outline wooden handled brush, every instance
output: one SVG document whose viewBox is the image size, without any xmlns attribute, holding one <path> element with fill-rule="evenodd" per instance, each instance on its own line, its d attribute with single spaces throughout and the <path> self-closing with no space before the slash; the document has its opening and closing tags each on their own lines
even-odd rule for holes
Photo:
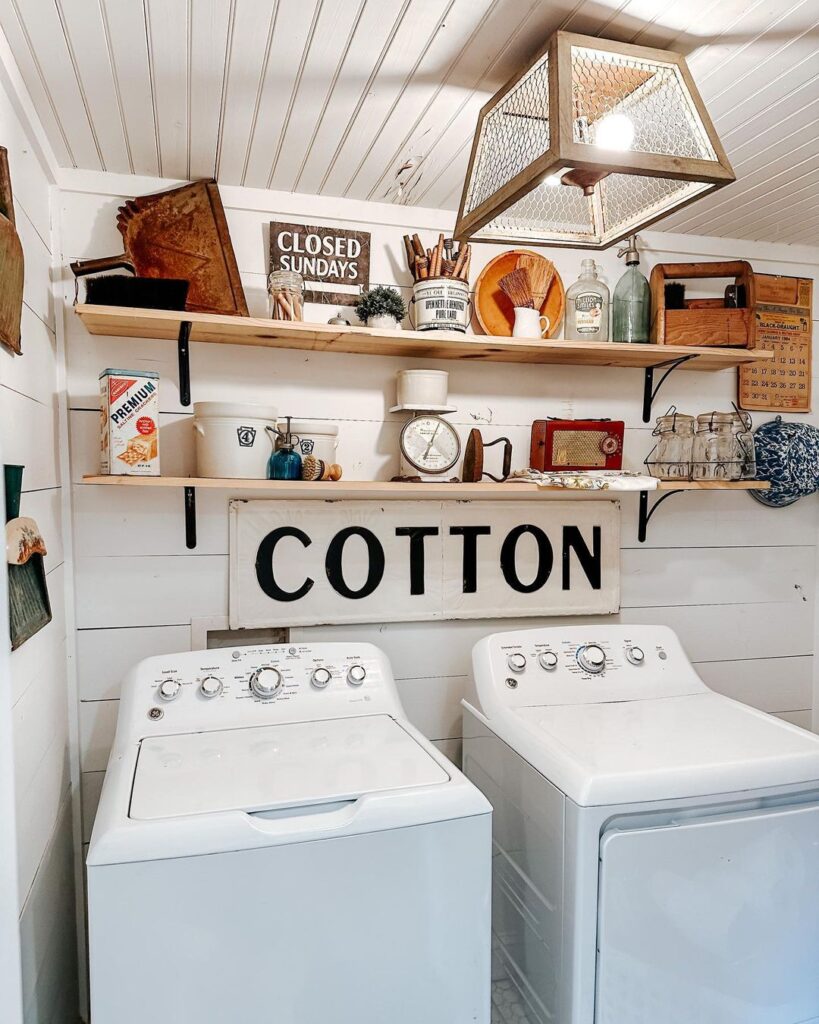
<svg viewBox="0 0 819 1024">
<path fill-rule="evenodd" d="M 498 282 L 499 286 L 510 300 L 514 308 L 526 307 L 534 309 L 534 303 L 528 271 L 522 268 L 517 268 L 500 278 Z"/>
</svg>

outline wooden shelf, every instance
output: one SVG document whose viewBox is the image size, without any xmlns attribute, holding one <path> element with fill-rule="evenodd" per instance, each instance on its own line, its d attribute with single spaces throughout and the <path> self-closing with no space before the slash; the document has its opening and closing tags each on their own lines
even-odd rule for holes
<svg viewBox="0 0 819 1024">
<path fill-rule="evenodd" d="M 181 323 L 190 323 L 190 342 L 243 345 L 340 353 L 445 359 L 469 359 L 478 361 L 648 368 L 661 366 L 685 357 L 681 369 L 715 371 L 774 357 L 770 351 L 729 348 L 587 342 L 543 341 L 472 335 L 459 336 L 306 323 L 295 323 L 255 318 L 80 304 L 75 309 L 90 334 L 178 341 Z"/>
<path fill-rule="evenodd" d="M 181 477 L 89 476 L 83 478 L 83 484 L 128 487 L 180 488 L 213 489 L 232 491 L 237 493 L 254 492 L 254 496 L 295 500 L 509 500 L 528 499 L 555 495 L 582 496 L 615 499 L 635 492 L 612 490 L 577 490 L 559 487 L 543 488 L 529 482 L 483 483 L 420 483 L 362 481 L 319 482 L 224 479 Z M 686 482 L 658 481 L 658 491 L 697 490 L 762 490 L 770 488 L 765 481 L 722 482 L 718 481 Z"/>
</svg>

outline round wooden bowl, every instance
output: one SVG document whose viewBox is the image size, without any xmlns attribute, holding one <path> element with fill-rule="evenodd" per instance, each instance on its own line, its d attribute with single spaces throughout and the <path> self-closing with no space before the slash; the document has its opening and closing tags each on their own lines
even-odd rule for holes
<svg viewBox="0 0 819 1024">
<path fill-rule="evenodd" d="M 514 249 L 505 252 L 492 259 L 482 270 L 476 281 L 474 302 L 476 319 L 486 335 L 511 337 L 514 321 L 514 310 L 510 301 L 498 285 L 499 279 L 518 267 L 518 259 L 523 254 L 540 259 L 545 259 L 539 253 L 523 249 Z M 551 285 L 540 310 L 541 314 L 548 317 L 550 325 L 545 337 L 552 338 L 559 330 L 563 319 L 565 304 L 565 290 L 559 274 L 556 270 Z"/>
</svg>

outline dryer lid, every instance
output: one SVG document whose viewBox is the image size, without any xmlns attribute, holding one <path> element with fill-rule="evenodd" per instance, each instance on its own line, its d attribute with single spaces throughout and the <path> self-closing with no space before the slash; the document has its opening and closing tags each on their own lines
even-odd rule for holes
<svg viewBox="0 0 819 1024">
<path fill-rule="evenodd" d="M 580 805 L 603 805 L 682 798 L 798 784 L 819 782 L 819 737 L 728 698 L 710 693 L 605 704 L 525 707 L 507 713 L 525 728 L 518 728 L 513 744 L 537 769 Z"/>
<path fill-rule="evenodd" d="M 134 776 L 129 818 L 147 820 L 234 810 L 256 811 L 349 800 L 370 793 L 447 783 L 449 774 L 394 719 L 380 715 L 152 737 L 142 740 Z"/>
</svg>

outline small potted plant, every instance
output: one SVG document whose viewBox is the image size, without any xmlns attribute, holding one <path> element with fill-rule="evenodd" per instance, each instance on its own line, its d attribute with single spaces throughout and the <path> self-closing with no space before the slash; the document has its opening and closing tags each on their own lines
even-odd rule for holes
<svg viewBox="0 0 819 1024">
<path fill-rule="evenodd" d="M 406 307 L 400 294 L 396 289 L 386 286 L 377 286 L 364 293 L 355 307 L 358 317 L 370 327 L 389 329 L 401 329 L 401 322 L 406 315 Z"/>
</svg>

